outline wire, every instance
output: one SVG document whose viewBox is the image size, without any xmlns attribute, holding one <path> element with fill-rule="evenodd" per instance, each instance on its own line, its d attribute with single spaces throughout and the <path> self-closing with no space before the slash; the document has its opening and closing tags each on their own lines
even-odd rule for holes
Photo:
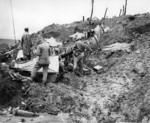
<svg viewBox="0 0 150 123">
<path fill-rule="evenodd" d="M 12 15 L 13 26 L 13 30 L 15 43 L 16 43 L 16 37 L 15 28 L 14 17 L 13 12 L 12 1 L 10 0 L 10 3 Z"/>
</svg>

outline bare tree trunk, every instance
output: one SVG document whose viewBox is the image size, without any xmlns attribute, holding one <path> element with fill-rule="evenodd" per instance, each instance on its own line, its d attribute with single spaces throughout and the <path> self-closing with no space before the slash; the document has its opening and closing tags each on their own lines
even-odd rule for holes
<svg viewBox="0 0 150 123">
<path fill-rule="evenodd" d="M 91 22 L 93 14 L 94 4 L 94 0 L 91 0 L 92 4 L 92 8 L 91 13 L 90 20 Z"/>
<path fill-rule="evenodd" d="M 127 0 L 125 0 L 125 4 L 124 11 L 124 15 L 126 15 L 127 7 Z"/>
<path fill-rule="evenodd" d="M 125 9 L 124 4 L 123 6 L 123 10 L 122 15 L 124 15 Z"/>
<path fill-rule="evenodd" d="M 105 19 L 107 12 L 108 8 L 106 8 L 104 16 L 104 20 Z"/>
<path fill-rule="evenodd" d="M 121 16 L 122 10 L 121 8 L 120 11 L 119 16 Z"/>
</svg>

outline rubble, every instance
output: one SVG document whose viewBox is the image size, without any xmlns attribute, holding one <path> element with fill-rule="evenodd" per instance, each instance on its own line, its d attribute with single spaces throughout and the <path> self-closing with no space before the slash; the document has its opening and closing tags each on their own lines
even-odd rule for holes
<svg viewBox="0 0 150 123">
<path fill-rule="evenodd" d="M 21 110 L 18 108 L 13 108 L 12 110 L 12 114 L 16 116 L 30 117 L 34 117 L 39 116 L 39 114 L 27 111 Z"/>
<path fill-rule="evenodd" d="M 108 46 L 104 46 L 106 47 L 101 50 L 105 50 L 103 51 L 108 50 L 115 52 L 113 51 L 121 50 L 125 51 L 130 52 L 130 46 L 134 44 L 132 43 L 133 44 L 121 43 L 116 43 Z"/>
<path fill-rule="evenodd" d="M 95 67 L 93 68 L 96 72 L 100 74 L 100 73 L 104 72 L 104 70 L 102 66 L 98 65 L 97 66 L 93 66 Z"/>
<path fill-rule="evenodd" d="M 86 75 L 90 75 L 91 74 L 91 70 L 89 70 L 89 69 L 84 67 L 83 70 L 83 74 Z"/>
</svg>

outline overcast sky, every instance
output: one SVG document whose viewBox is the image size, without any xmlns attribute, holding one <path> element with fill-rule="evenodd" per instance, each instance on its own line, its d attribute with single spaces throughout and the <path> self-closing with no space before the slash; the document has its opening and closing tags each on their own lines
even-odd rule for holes
<svg viewBox="0 0 150 123">
<path fill-rule="evenodd" d="M 17 39 L 20 39 L 24 31 L 24 27 L 29 27 L 30 31 L 30 33 L 36 32 L 40 30 L 46 26 L 52 24 L 52 23 L 61 24 L 70 23 L 74 21 L 78 21 L 82 19 L 82 15 L 86 18 L 90 16 L 91 6 L 91 0 L 12 0 L 13 9 L 15 25 L 16 35 Z M 0 0 L 0 38 L 9 38 L 14 39 L 13 28 L 10 3 L 10 0 Z M 103 18 L 106 7 L 108 7 L 107 17 L 118 16 L 119 12 L 123 5 L 125 1 L 126 0 L 94 0 L 94 10 L 93 17 L 95 16 L 99 18 Z M 150 12 L 150 0 L 128 0 L 127 13 L 128 14 L 133 14 Z"/>
</svg>

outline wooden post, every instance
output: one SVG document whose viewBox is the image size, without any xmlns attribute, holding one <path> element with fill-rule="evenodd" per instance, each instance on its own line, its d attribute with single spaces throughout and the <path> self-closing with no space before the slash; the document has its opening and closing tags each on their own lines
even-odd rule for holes
<svg viewBox="0 0 150 123">
<path fill-rule="evenodd" d="M 127 0 L 125 0 L 125 4 L 124 11 L 124 15 L 126 15 L 127 7 Z"/>
<path fill-rule="evenodd" d="M 91 14 L 90 18 L 90 22 L 92 19 L 93 12 L 94 6 L 94 0 L 91 0 L 92 4 Z"/>
<path fill-rule="evenodd" d="M 121 8 L 120 11 L 119 16 L 121 16 L 122 10 Z"/>
<path fill-rule="evenodd" d="M 124 4 L 123 6 L 123 10 L 122 15 L 124 15 L 124 10 L 125 12 Z"/>
<path fill-rule="evenodd" d="M 83 20 L 84 22 L 85 18 L 83 15 Z"/>
<path fill-rule="evenodd" d="M 10 4 L 11 8 L 12 17 L 13 29 L 14 35 L 15 45 L 17 41 L 16 42 L 16 37 L 15 26 L 14 17 L 13 10 L 12 1 L 10 0 Z"/>
<path fill-rule="evenodd" d="M 105 19 L 107 12 L 108 8 L 106 8 L 104 16 L 104 20 Z"/>
</svg>

